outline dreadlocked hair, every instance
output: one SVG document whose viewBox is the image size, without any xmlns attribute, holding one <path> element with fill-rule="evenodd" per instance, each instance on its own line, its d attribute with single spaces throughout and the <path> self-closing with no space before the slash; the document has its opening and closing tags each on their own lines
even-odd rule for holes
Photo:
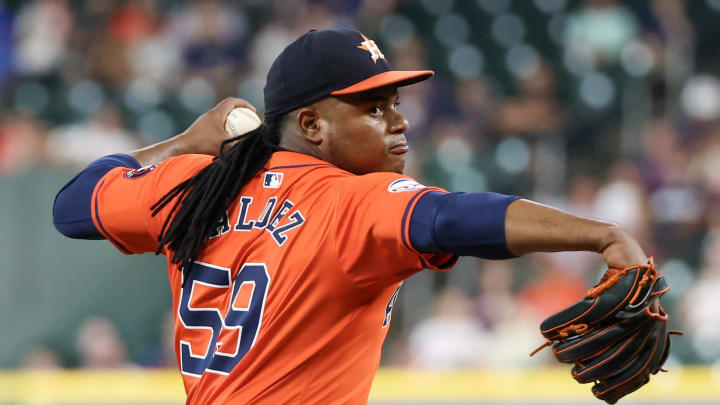
<svg viewBox="0 0 720 405">
<path fill-rule="evenodd" d="M 170 203 L 174 201 L 160 232 L 156 254 L 160 254 L 165 245 L 172 251 L 172 263 L 179 263 L 183 274 L 183 286 L 187 279 L 193 263 L 198 257 L 210 235 L 216 230 L 218 221 L 227 215 L 227 209 L 240 191 L 267 162 L 274 152 L 283 149 L 279 146 L 280 136 L 280 127 L 284 117 L 267 118 L 265 123 L 251 132 L 226 140 L 222 142 L 219 155 L 214 158 L 212 163 L 193 176 L 178 184 L 150 207 L 154 217 Z M 226 146 L 233 143 L 226 152 Z"/>
</svg>

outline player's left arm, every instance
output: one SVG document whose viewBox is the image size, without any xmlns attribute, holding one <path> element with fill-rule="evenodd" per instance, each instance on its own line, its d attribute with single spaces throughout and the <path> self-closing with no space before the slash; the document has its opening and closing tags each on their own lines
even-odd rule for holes
<svg viewBox="0 0 720 405">
<path fill-rule="evenodd" d="M 233 137 L 224 130 L 225 119 L 232 109 L 242 107 L 257 111 L 254 107 L 244 99 L 228 97 L 218 104 L 212 109 L 202 115 L 184 132 L 172 138 L 129 153 L 127 154 L 132 157 L 142 166 L 157 164 L 170 157 L 189 153 L 215 156 L 219 154 L 222 142 Z"/>
<path fill-rule="evenodd" d="M 212 109 L 199 117 L 186 131 L 172 138 L 126 154 L 115 154 L 100 158 L 90 164 L 62 188 L 56 196 L 53 206 L 53 223 L 58 231 L 68 237 L 82 239 L 105 239 L 104 235 L 99 231 L 92 220 L 91 203 L 93 192 L 102 178 L 113 169 L 119 167 L 135 169 L 159 163 L 170 157 L 191 153 L 211 155 L 217 155 L 220 151 L 221 143 L 231 137 L 224 130 L 224 121 L 230 111 L 238 107 L 255 108 L 246 101 L 238 98 L 226 98 Z"/>
</svg>

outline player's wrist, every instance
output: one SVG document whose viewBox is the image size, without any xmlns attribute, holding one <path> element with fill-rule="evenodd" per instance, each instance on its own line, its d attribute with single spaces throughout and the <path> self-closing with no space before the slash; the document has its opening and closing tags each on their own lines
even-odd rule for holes
<svg viewBox="0 0 720 405">
<path fill-rule="evenodd" d="M 606 251 L 609 247 L 621 242 L 627 238 L 627 232 L 618 225 L 613 223 L 606 223 L 602 222 L 599 226 L 598 238 L 595 243 L 595 252 L 601 254 Z"/>
<path fill-rule="evenodd" d="M 638 241 L 627 231 L 618 225 L 614 225 L 608 229 L 608 235 L 604 243 L 604 247 L 598 253 L 602 254 L 603 258 L 610 268 L 624 268 L 629 266 L 646 264 L 648 259 Z"/>
</svg>

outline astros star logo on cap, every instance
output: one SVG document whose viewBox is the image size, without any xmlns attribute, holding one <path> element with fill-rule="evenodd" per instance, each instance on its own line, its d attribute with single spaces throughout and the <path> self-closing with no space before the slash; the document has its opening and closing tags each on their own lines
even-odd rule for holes
<svg viewBox="0 0 720 405">
<path fill-rule="evenodd" d="M 377 63 L 377 60 L 381 58 L 387 61 L 382 53 L 379 48 L 374 41 L 366 37 L 365 35 L 361 34 L 361 35 L 364 40 L 361 44 L 362 45 L 356 46 L 361 49 L 367 50 L 370 54 L 374 63 Z"/>
</svg>

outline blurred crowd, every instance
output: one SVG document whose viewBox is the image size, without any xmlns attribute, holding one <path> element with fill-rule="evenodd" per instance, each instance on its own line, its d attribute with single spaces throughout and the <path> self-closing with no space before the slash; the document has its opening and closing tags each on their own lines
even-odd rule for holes
<svg viewBox="0 0 720 405">
<path fill-rule="evenodd" d="M 720 362 L 720 306 L 713 295 L 720 286 L 720 72 L 720 0 L 677 1 L 555 0 L 307 0 L 189 1 L 153 0 L 37 0 L 0 3 L 0 177 L 43 167 L 78 167 L 102 155 L 131 150 L 178 134 L 198 116 L 226 96 L 244 97 L 263 111 L 262 90 L 269 65 L 285 45 L 310 28 L 355 27 L 376 41 L 394 69 L 435 69 L 435 78 L 400 91 L 400 109 L 411 123 L 408 174 L 453 191 L 492 191 L 520 195 L 583 215 L 615 221 L 634 233 L 664 271 L 673 289 L 664 300 L 672 316 L 672 327 L 689 332 L 673 344 L 675 361 L 702 363 Z M 517 349 L 542 344 L 537 325 L 545 316 L 573 302 L 599 279 L 603 267 L 596 254 L 565 253 L 498 262 L 463 260 L 449 275 L 424 273 L 409 280 L 402 289 L 386 351 L 386 364 L 439 368 L 539 364 Z M 110 319 L 89 319 L 78 335 L 78 348 L 95 334 L 110 342 L 119 337 Z M 114 359 L 94 359 L 92 349 L 78 349 L 78 364 L 128 364 L 133 355 L 120 350 L 99 350 Z M 52 362 L 52 349 L 41 345 L 26 364 Z"/>
<path fill-rule="evenodd" d="M 72 349 L 67 349 L 57 342 L 46 339 L 40 339 L 24 348 L 19 367 L 28 370 L 58 370 L 71 367 L 97 370 L 124 369 L 129 369 L 141 367 L 155 367 L 172 368 L 176 367 L 175 353 L 172 346 L 173 338 L 173 320 L 169 312 L 159 325 L 154 325 L 159 335 L 157 341 L 141 347 L 135 353 L 131 353 L 125 338 L 115 322 L 108 317 L 97 315 L 89 317 L 80 324 L 73 339 Z"/>
</svg>

